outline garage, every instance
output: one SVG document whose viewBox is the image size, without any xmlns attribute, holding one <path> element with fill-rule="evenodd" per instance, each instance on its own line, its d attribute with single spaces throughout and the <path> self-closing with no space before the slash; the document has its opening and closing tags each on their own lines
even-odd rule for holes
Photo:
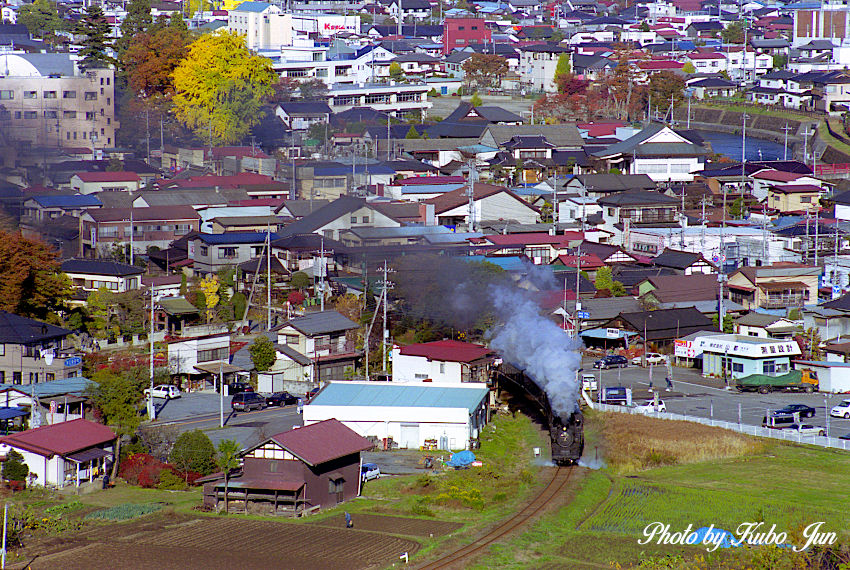
<svg viewBox="0 0 850 570">
<path fill-rule="evenodd" d="M 437 383 L 403 384 L 368 382 L 332 382 L 321 390 L 303 410 L 304 425 L 309 425 L 328 419 L 335 418 L 360 435 L 370 439 L 380 448 L 418 449 L 428 443 L 446 450 L 468 449 L 471 441 L 477 440 L 481 429 L 487 423 L 489 390 L 484 383 Z"/>
</svg>

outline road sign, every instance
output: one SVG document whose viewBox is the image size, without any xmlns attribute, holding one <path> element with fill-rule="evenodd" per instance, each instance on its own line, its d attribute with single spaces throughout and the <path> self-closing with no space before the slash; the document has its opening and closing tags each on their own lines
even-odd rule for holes
<svg viewBox="0 0 850 570">
<path fill-rule="evenodd" d="M 67 358 L 64 362 L 64 366 L 67 367 L 71 367 L 80 365 L 82 362 L 82 358 L 80 357 L 69 357 L 71 358 Z"/>
<path fill-rule="evenodd" d="M 55 414 L 57 410 L 57 403 L 55 400 L 51 400 L 50 403 L 50 412 L 51 414 Z"/>
<path fill-rule="evenodd" d="M 583 311 L 579 311 L 577 312 L 576 313 L 576 317 L 580 319 L 588 319 L 591 317 L 590 316 L 589 312 Z"/>
</svg>

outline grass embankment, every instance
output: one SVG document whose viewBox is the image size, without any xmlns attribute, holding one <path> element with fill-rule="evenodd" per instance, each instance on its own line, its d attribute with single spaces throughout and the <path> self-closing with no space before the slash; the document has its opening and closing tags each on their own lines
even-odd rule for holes
<svg viewBox="0 0 850 570">
<path fill-rule="evenodd" d="M 608 466 L 585 477 L 571 504 L 541 519 L 531 530 L 505 544 L 492 548 L 490 556 L 478 563 L 478 568 L 580 568 L 621 567 L 715 569 L 752 568 L 756 569 L 817 568 L 813 552 L 797 554 L 788 549 L 766 547 L 719 550 L 710 554 L 698 547 L 649 544 L 638 545 L 647 524 L 657 521 L 670 525 L 670 532 L 712 525 L 734 532 L 741 523 L 765 521 L 767 528 L 776 523 L 778 532 L 788 531 L 790 544 L 805 544 L 800 535 L 802 527 L 823 520 L 823 532 L 838 532 L 839 541 L 848 542 L 847 517 L 841 500 L 850 481 L 850 453 L 761 440 L 698 425 L 617 414 L 591 414 L 586 425 L 589 436 L 598 438 L 601 456 L 608 462 Z M 667 465 L 653 467 L 656 457 L 661 456 Z"/>
</svg>

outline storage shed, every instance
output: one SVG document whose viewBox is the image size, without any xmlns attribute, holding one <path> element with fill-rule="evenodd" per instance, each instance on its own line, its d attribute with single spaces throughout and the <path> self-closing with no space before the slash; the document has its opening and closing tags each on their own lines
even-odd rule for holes
<svg viewBox="0 0 850 570">
<path fill-rule="evenodd" d="M 850 363 L 825 361 L 795 360 L 793 362 L 795 369 L 800 370 L 808 368 L 816 372 L 818 377 L 819 385 L 819 391 L 825 393 L 850 393 Z"/>
<path fill-rule="evenodd" d="M 310 403 L 304 407 L 303 415 L 305 426 L 334 417 L 362 436 L 369 438 L 382 446 L 416 449 L 425 444 L 426 440 L 434 440 L 441 449 L 459 450 L 468 448 L 470 441 L 478 438 L 481 429 L 489 419 L 487 402 L 489 391 L 485 384 L 452 384 L 440 383 L 402 384 L 367 382 L 332 382 L 321 390 Z"/>
</svg>

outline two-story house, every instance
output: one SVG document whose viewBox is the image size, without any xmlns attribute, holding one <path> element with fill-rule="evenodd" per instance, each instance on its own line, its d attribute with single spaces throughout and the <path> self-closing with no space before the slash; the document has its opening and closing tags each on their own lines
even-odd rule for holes
<svg viewBox="0 0 850 570">
<path fill-rule="evenodd" d="M 393 370 L 393 382 L 415 382 L 460 383 L 469 382 L 486 383 L 489 378 L 489 367 L 496 358 L 496 353 L 487 347 L 482 345 L 452 340 L 442 340 L 428 343 L 417 343 L 394 349 L 392 358 Z"/>
<path fill-rule="evenodd" d="M 174 206 L 162 206 L 123 208 L 101 208 L 87 211 L 80 216 L 80 255 L 86 257 L 97 257 L 108 253 L 115 246 L 129 247 L 132 241 L 133 251 L 137 253 L 145 253 L 149 247 L 154 246 L 166 250 L 172 242 L 192 232 L 200 230 L 200 215 L 189 205 L 176 205 Z"/>
<path fill-rule="evenodd" d="M 126 264 L 106 259 L 70 259 L 62 262 L 61 269 L 70 279 L 74 288 L 89 292 L 96 291 L 102 288 L 118 293 L 139 289 L 141 285 L 141 277 L 145 272 L 144 268 Z"/>
<path fill-rule="evenodd" d="M 570 57 L 571 49 L 549 43 L 520 46 L 520 61 L 518 70 L 521 85 L 529 91 L 553 93 L 557 92 L 557 87 L 554 82 L 557 65 L 561 56 Z"/>
<path fill-rule="evenodd" d="M 642 225 L 674 224 L 679 222 L 678 216 L 679 200 L 658 192 L 625 192 L 598 199 L 597 202 L 602 209 L 603 229 L 613 235 L 612 243 L 625 245 L 629 240 L 623 238 L 631 227 Z"/>
<path fill-rule="evenodd" d="M 770 309 L 788 309 L 817 303 L 820 268 L 801 264 L 784 263 L 758 267 L 743 267 L 730 274 L 728 280 L 728 297 L 751 311 L 757 308 Z"/>
<path fill-rule="evenodd" d="M 82 172 L 71 177 L 70 184 L 71 188 L 76 192 L 80 194 L 89 194 L 112 191 L 125 192 L 133 192 L 139 190 L 141 186 L 141 179 L 137 173 L 133 172 Z"/>
<path fill-rule="evenodd" d="M 767 206 L 772 209 L 785 213 L 795 213 L 813 211 L 820 208 L 819 200 L 824 191 L 820 186 L 809 184 L 776 184 L 768 187 Z"/>
<path fill-rule="evenodd" d="M 3 311 L 0 311 L 0 383 L 23 384 L 30 384 L 80 376 L 82 372 L 82 357 L 72 346 L 68 338 L 72 331 L 67 329 Z"/>
<path fill-rule="evenodd" d="M 351 196 L 342 196 L 285 227 L 280 233 L 281 237 L 300 234 L 316 233 L 328 239 L 339 240 L 342 232 L 356 228 L 369 227 L 378 228 L 385 227 L 401 227 L 401 222 L 386 215 L 363 198 Z"/>
<path fill-rule="evenodd" d="M 216 381 L 213 377 L 218 376 L 219 370 L 223 374 L 232 372 L 230 365 L 230 333 L 224 332 L 169 340 L 167 350 L 167 361 L 170 374 L 176 376 L 187 379 L 190 389 L 205 389 L 211 387 Z M 205 378 L 212 378 L 211 382 L 205 382 Z"/>
<path fill-rule="evenodd" d="M 347 332 L 359 328 L 359 325 L 333 309 L 308 314 L 290 320 L 272 330 L 277 331 L 277 360 L 269 372 L 286 382 L 304 382 L 306 386 L 315 386 L 334 380 L 343 380 L 353 374 L 361 354 L 354 341 L 347 338 Z"/>
<path fill-rule="evenodd" d="M 265 232 L 229 232 L 217 234 L 200 233 L 191 237 L 188 242 L 188 259 L 192 260 L 194 271 L 202 274 L 215 273 L 224 268 L 237 266 L 252 259 L 262 257 L 267 240 L 274 241 L 278 236 L 273 232 L 269 235 Z"/>
</svg>

